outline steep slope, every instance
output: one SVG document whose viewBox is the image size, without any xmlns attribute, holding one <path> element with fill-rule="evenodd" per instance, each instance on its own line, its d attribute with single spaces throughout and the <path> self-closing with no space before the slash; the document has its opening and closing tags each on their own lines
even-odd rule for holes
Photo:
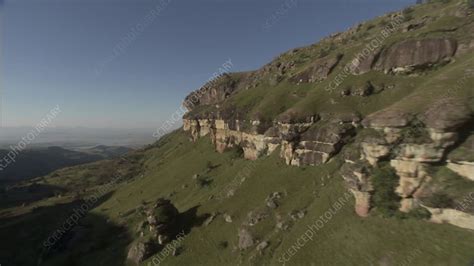
<svg viewBox="0 0 474 266">
<path fill-rule="evenodd" d="M 164 137 L 154 144 L 118 160 L 110 160 L 61 170 L 44 177 L 25 182 L 0 195 L 4 200 L 0 214 L 0 238 L 11 240 L 0 243 L 0 263 L 8 265 L 160 265 L 467 265 L 473 261 L 474 234 L 471 227 L 474 202 L 472 172 L 474 158 L 472 128 L 474 103 L 472 85 L 474 24 L 472 11 L 465 1 L 434 1 L 381 17 L 325 39 L 317 44 L 287 52 L 256 72 L 231 73 L 191 94 L 184 101 L 190 112 L 185 115 L 183 128 Z"/>
<path fill-rule="evenodd" d="M 465 150 L 466 155 L 473 153 L 471 142 L 474 118 L 473 61 L 474 28 L 471 7 L 464 1 L 432 1 L 428 4 L 409 8 L 357 26 L 346 32 L 333 35 L 312 46 L 293 50 L 282 55 L 258 71 L 238 75 L 238 79 L 228 74 L 224 79 L 228 82 L 213 82 L 187 97 L 184 104 L 191 110 L 184 118 L 184 130 L 191 133 L 193 140 L 209 135 L 219 152 L 237 146 L 243 149 L 244 157 L 251 160 L 278 152 L 289 166 L 320 165 L 328 162 L 344 148 L 353 150 L 342 170 L 344 178 L 356 198 L 356 212 L 365 217 L 374 206 L 372 195 L 377 192 L 371 179 L 375 171 L 383 165 L 390 164 L 387 171 L 395 171 L 399 179 L 395 184 L 396 192 L 390 200 L 395 201 L 399 197 L 401 211 L 407 213 L 422 207 L 431 212 L 433 221 L 444 221 L 474 230 L 474 217 L 471 208 L 456 211 L 457 203 L 471 194 L 446 196 L 443 190 L 448 184 L 439 185 L 436 177 L 439 166 L 454 170 L 452 182 L 463 183 L 466 188 L 473 188 L 473 162 L 466 159 L 451 160 L 449 155 L 459 149 Z M 441 204 L 429 204 L 441 196 L 445 202 Z M 395 204 L 390 211 L 392 216 L 397 209 Z"/>
</svg>

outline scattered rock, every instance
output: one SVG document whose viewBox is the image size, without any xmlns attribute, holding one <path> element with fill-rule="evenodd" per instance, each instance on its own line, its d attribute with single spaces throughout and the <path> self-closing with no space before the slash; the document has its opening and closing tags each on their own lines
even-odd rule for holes
<svg viewBox="0 0 474 266">
<path fill-rule="evenodd" d="M 240 250 L 244 250 L 253 246 L 255 242 L 252 235 L 251 234 L 247 229 L 243 228 L 241 228 L 238 235 L 239 237 L 238 247 Z"/>
<path fill-rule="evenodd" d="M 150 257 L 154 250 L 154 245 L 152 241 L 148 240 L 149 241 L 141 241 L 136 243 L 132 245 L 128 252 L 127 256 L 127 260 L 128 260 L 133 263 L 133 264 L 138 265 L 145 260 Z"/>
<path fill-rule="evenodd" d="M 166 245 L 164 244 L 168 243 L 169 239 L 170 238 L 165 235 L 161 235 L 161 234 L 157 236 L 158 240 L 158 243 L 161 245 Z"/>
<path fill-rule="evenodd" d="M 267 207 L 269 207 L 271 209 L 276 209 L 278 207 L 278 203 L 277 200 L 281 198 L 281 194 L 278 192 L 274 192 L 266 198 L 265 202 Z"/>
<path fill-rule="evenodd" d="M 213 221 L 217 215 L 214 213 L 212 214 L 204 221 L 203 225 L 206 226 L 210 225 Z"/>
<path fill-rule="evenodd" d="M 136 232 L 138 233 L 144 230 L 148 224 L 147 221 L 143 221 L 141 222 L 137 225 Z"/>
<path fill-rule="evenodd" d="M 266 241 L 262 241 L 264 242 L 259 243 L 256 248 L 257 251 L 262 251 L 268 247 L 269 243 Z"/>
<path fill-rule="evenodd" d="M 290 224 L 284 221 L 280 221 L 276 223 L 276 228 L 280 230 L 285 231 L 289 229 L 290 225 Z"/>
<path fill-rule="evenodd" d="M 246 224 L 250 226 L 253 226 L 257 224 L 269 216 L 268 211 L 265 209 L 257 209 L 252 211 L 247 214 L 247 220 Z"/>
<path fill-rule="evenodd" d="M 367 82 L 367 83 L 352 90 L 351 91 L 351 95 L 354 96 L 358 96 L 363 97 L 370 96 L 375 90 L 373 85 L 369 82 Z"/>
<path fill-rule="evenodd" d="M 297 210 L 290 212 L 289 215 L 291 218 L 291 219 L 295 221 L 295 220 L 304 218 L 304 217 L 306 213 L 307 212 L 303 210 L 295 211 Z"/>
<path fill-rule="evenodd" d="M 231 215 L 230 215 L 226 213 L 224 215 L 223 213 L 224 220 L 228 223 L 232 223 L 233 221 Z"/>
<path fill-rule="evenodd" d="M 148 224 L 149 224 L 150 232 L 153 232 L 159 235 L 163 235 L 169 237 L 173 235 L 175 228 L 174 227 L 179 216 L 179 212 L 173 204 L 167 199 L 159 198 L 151 207 L 145 211 Z"/>
</svg>

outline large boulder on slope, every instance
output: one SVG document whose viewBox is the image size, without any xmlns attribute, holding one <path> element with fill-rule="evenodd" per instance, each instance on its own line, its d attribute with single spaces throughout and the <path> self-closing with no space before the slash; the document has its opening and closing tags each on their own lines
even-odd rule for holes
<svg viewBox="0 0 474 266">
<path fill-rule="evenodd" d="M 397 43 L 382 51 L 376 64 L 375 65 L 375 70 L 382 70 L 386 72 L 395 70 L 398 68 L 414 67 L 415 68 L 423 68 L 440 63 L 444 60 L 451 58 L 455 53 L 457 48 L 457 44 L 456 40 L 445 38 L 428 38 L 430 39 L 414 40 L 408 40 Z"/>
</svg>

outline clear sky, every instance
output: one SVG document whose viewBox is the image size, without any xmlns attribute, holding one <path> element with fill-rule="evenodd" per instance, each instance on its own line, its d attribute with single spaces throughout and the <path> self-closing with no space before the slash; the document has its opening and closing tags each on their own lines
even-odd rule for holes
<svg viewBox="0 0 474 266">
<path fill-rule="evenodd" d="M 62 109 L 55 122 L 56 126 L 74 127 L 133 128 L 155 128 L 171 116 L 189 92 L 198 88 L 227 60 L 231 58 L 233 65 L 232 71 L 250 70 L 258 68 L 286 50 L 316 42 L 321 38 L 337 31 L 342 31 L 359 22 L 413 4 L 415 0 L 69 0 L 0 0 L 1 32 L 2 105 L 3 126 L 30 126 L 38 123 L 48 111 L 58 105 Z M 152 16 L 146 16 L 158 5 L 163 7 Z M 126 35 L 135 37 L 123 46 Z M 137 32 L 137 23 L 142 24 Z M 117 50 L 119 43 L 123 47 Z"/>
</svg>

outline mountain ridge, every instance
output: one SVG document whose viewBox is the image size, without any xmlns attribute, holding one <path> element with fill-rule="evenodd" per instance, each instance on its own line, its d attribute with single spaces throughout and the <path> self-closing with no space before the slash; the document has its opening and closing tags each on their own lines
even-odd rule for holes
<svg viewBox="0 0 474 266">
<path fill-rule="evenodd" d="M 32 201 L 15 201 L 0 212 L 1 239 L 13 239 L 11 243 L 0 244 L 0 260 L 19 265 L 89 265 L 93 263 L 104 265 L 281 265 L 361 265 L 465 265 L 472 262 L 474 218 L 473 136 L 474 100 L 472 86 L 474 78 L 474 12 L 465 1 L 434 1 L 382 16 L 354 27 L 347 32 L 331 35 L 315 45 L 290 50 L 254 72 L 228 73 L 186 97 L 184 105 L 190 110 L 183 118 L 183 128 L 164 136 L 155 143 L 121 158 L 68 168 L 27 182 L 16 188 L 17 194 L 30 189 L 35 197 Z M 363 58 L 356 56 L 396 18 L 400 22 L 378 48 Z M 29 242 L 22 252 L 31 256 L 17 255 L 12 247 Z M 83 215 L 64 229 L 82 206 L 86 207 Z M 343 76 L 334 89 L 327 89 L 330 84 Z M 44 194 L 49 190 L 56 191 L 55 198 Z"/>
</svg>

